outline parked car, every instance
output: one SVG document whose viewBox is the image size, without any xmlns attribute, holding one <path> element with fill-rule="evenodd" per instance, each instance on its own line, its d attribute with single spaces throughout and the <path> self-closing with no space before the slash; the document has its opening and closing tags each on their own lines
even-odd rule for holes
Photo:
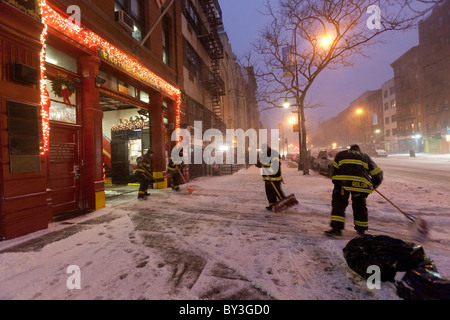
<svg viewBox="0 0 450 320">
<path fill-rule="evenodd" d="M 333 174 L 333 164 L 335 157 L 338 153 L 348 149 L 324 149 L 319 152 L 317 159 L 318 157 L 317 163 L 318 161 L 318 172 L 322 174 L 324 174 L 331 178 Z"/>
<path fill-rule="evenodd" d="M 299 156 L 299 154 L 297 153 L 295 154 L 293 154 L 291 158 L 291 161 L 296 162 L 298 162 Z"/>
<path fill-rule="evenodd" d="M 318 171 L 318 156 L 319 152 L 323 149 L 316 148 L 315 149 L 311 149 L 309 153 L 310 163 L 310 168 L 316 171 L 317 169 Z"/>
</svg>

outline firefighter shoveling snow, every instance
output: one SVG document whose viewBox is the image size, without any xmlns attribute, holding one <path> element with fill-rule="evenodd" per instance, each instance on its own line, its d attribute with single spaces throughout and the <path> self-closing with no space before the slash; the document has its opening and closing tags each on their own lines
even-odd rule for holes
<svg viewBox="0 0 450 320">
<path fill-rule="evenodd" d="M 285 194 L 294 194 L 300 204 L 281 213 L 266 212 L 266 196 L 259 169 L 252 167 L 229 176 L 201 178 L 190 182 L 196 193 L 190 194 L 185 189 L 176 194 L 170 190 L 152 190 L 148 201 L 138 202 L 135 194 L 125 195 L 109 202 L 106 208 L 87 215 L 62 222 L 51 224 L 49 229 L 17 239 L 0 242 L 0 299 L 192 299 L 231 300 L 258 299 L 306 300 L 313 299 L 347 299 L 360 300 L 383 299 L 399 299 L 394 283 L 382 282 L 381 289 L 370 289 L 366 280 L 348 267 L 343 255 L 343 248 L 357 235 L 353 227 L 351 208 L 347 209 L 346 227 L 341 238 L 335 240 L 325 237 L 323 231 L 329 228 L 333 185 L 329 179 L 314 172 L 306 177 L 283 162 Z M 408 211 L 425 213 L 428 222 L 436 226 L 424 248 L 444 278 L 450 276 L 450 236 L 448 231 L 450 224 L 450 190 L 428 189 L 423 184 L 419 190 L 416 185 L 396 181 L 387 176 L 380 190 L 396 199 L 400 206 L 407 206 Z M 393 236 L 407 242 L 411 241 L 407 220 L 377 194 L 368 197 L 369 219 L 369 234 Z M 68 289 L 69 266 L 79 266 L 80 289 Z M 424 210 L 430 202 L 434 207 Z"/>
</svg>

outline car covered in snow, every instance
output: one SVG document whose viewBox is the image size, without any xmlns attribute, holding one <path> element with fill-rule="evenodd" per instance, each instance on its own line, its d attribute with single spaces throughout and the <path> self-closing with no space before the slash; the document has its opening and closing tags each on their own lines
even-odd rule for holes
<svg viewBox="0 0 450 320">
<path fill-rule="evenodd" d="M 376 155 L 374 156 L 379 157 L 387 157 L 388 155 L 387 151 L 386 151 L 382 149 L 379 149 L 375 150 Z"/>
<path fill-rule="evenodd" d="M 318 148 L 314 148 L 309 150 L 310 168 L 314 170 L 318 170 L 318 156 L 320 151 L 324 149 Z"/>
<path fill-rule="evenodd" d="M 374 150 L 370 150 L 367 154 L 372 157 L 387 157 L 388 155 L 387 151 L 386 151 L 382 149 L 376 149 Z"/>
<path fill-rule="evenodd" d="M 322 174 L 324 174 L 331 178 L 333 175 L 333 163 L 336 156 L 339 152 L 347 150 L 348 149 L 324 149 L 319 152 L 317 159 L 318 167 L 318 172 Z"/>
</svg>

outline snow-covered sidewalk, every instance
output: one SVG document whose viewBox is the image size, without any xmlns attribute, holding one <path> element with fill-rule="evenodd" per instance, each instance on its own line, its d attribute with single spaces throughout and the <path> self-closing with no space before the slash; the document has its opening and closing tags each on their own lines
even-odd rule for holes
<svg viewBox="0 0 450 320">
<path fill-rule="evenodd" d="M 0 299 L 153 299 L 162 300 L 233 299 L 237 300 L 256 299 L 308 300 L 317 299 L 399 299 L 393 284 L 383 282 L 381 290 L 369 290 L 364 280 L 348 270 L 341 250 L 356 234 L 352 227 L 351 207 L 348 208 L 347 225 L 343 240 L 331 240 L 322 235 L 329 225 L 332 184 L 329 179 L 314 172 L 304 177 L 285 161 L 283 168 L 286 183 L 283 187 L 286 194 L 294 193 L 301 205 L 280 215 L 265 211 L 266 200 L 259 170 L 253 167 L 231 176 L 201 178 L 192 182 L 195 192 L 191 196 L 184 188 L 179 194 L 168 190 L 152 190 L 150 200 L 138 202 L 135 194 L 125 195 L 108 203 L 107 207 L 94 213 L 67 221 L 51 224 L 49 229 L 17 239 L 0 242 Z M 431 241 L 424 246 L 426 252 L 435 262 L 442 276 L 450 277 L 450 244 L 448 232 L 450 224 L 450 191 L 443 191 L 439 196 L 422 187 L 410 193 L 411 186 L 388 180 L 381 187 L 411 213 L 424 213 L 426 219 L 434 225 Z M 408 221 L 378 195 L 371 195 L 368 200 L 371 234 L 383 234 L 409 241 Z M 81 289 L 68 289 L 67 281 L 71 275 L 67 273 L 68 266 L 78 266 L 81 273 Z M 434 199 L 430 208 L 428 199 Z"/>
</svg>

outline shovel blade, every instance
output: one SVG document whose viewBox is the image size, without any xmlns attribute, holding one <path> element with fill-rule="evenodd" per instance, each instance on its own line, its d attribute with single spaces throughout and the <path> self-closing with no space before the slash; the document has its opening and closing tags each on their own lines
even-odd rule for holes
<svg viewBox="0 0 450 320">
<path fill-rule="evenodd" d="M 420 217 L 416 219 L 415 220 L 411 227 L 410 234 L 411 232 L 411 237 L 416 241 L 422 243 L 426 243 L 429 239 L 430 233 L 430 229 L 431 229 L 430 225 L 427 221 Z"/>
<path fill-rule="evenodd" d="M 272 210 L 277 213 L 285 210 L 295 206 L 299 204 L 298 200 L 296 199 L 295 195 L 291 195 L 277 202 L 272 206 Z"/>
<path fill-rule="evenodd" d="M 190 194 L 191 194 L 195 191 L 194 190 L 192 186 L 188 186 L 187 189 Z"/>
</svg>

